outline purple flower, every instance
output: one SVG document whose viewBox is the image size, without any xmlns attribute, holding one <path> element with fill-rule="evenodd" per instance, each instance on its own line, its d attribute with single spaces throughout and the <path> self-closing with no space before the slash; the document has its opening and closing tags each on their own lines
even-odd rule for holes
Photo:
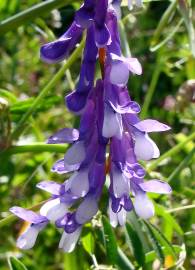
<svg viewBox="0 0 195 270">
<path fill-rule="evenodd" d="M 158 157 L 160 153 L 156 144 L 149 136 L 149 132 L 161 132 L 171 129 L 167 125 L 151 119 L 140 120 L 138 114 L 141 109 L 139 105 L 131 99 L 126 85 L 130 74 L 141 75 L 142 71 L 141 65 L 136 57 L 126 58 L 122 55 L 118 26 L 118 19 L 120 15 L 120 0 L 109 1 L 105 0 L 85 0 L 83 5 L 76 13 L 74 22 L 65 34 L 55 41 L 41 47 L 41 58 L 50 64 L 63 60 L 72 51 L 76 44 L 80 40 L 83 29 L 87 29 L 86 42 L 81 67 L 79 80 L 74 92 L 70 93 L 65 99 L 68 109 L 74 113 L 81 115 L 79 129 L 69 128 L 61 129 L 49 138 L 47 144 L 58 144 L 69 143 L 70 145 L 64 156 L 54 164 L 51 171 L 62 175 L 69 173 L 64 183 L 57 183 L 53 181 L 43 181 L 36 186 L 50 193 L 51 197 L 40 209 L 40 214 L 18 207 L 14 207 L 10 209 L 14 214 L 31 224 L 27 230 L 20 236 L 17 243 L 20 248 L 28 249 L 34 245 L 38 234 L 50 220 L 58 228 L 63 230 L 59 246 L 64 252 L 70 252 L 74 249 L 82 231 L 82 227 L 92 219 L 97 213 L 106 178 L 106 173 L 110 174 L 108 215 L 112 226 L 125 225 L 127 213 L 134 209 L 139 217 L 146 219 L 154 215 L 154 207 L 152 202 L 148 197 L 147 192 L 163 194 L 170 194 L 172 188 L 166 183 L 155 179 L 144 181 L 146 172 L 138 162 L 139 159 L 147 161 Z M 98 49 L 105 54 L 105 59 L 99 59 L 102 70 L 103 78 L 94 83 L 96 63 L 98 58 Z M 141 1 L 134 1 L 137 6 L 141 5 Z M 133 2 L 129 1 L 130 7 Z M 109 158 L 106 157 L 109 151 Z"/>
<path fill-rule="evenodd" d="M 79 41 L 80 41 L 83 30 L 83 29 L 74 22 L 73 22 L 69 29 L 58 39 L 55 41 L 49 43 L 42 46 L 40 52 L 40 56 L 43 61 L 47 63 L 56 63 L 61 61 L 65 59 L 74 48 Z"/>
</svg>

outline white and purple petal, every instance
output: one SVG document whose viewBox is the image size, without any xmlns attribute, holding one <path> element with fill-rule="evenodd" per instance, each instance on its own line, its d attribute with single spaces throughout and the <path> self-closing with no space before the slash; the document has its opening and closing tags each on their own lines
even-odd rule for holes
<svg viewBox="0 0 195 270">
<path fill-rule="evenodd" d="M 158 132 L 167 131 L 171 129 L 170 127 L 165 124 L 162 123 L 156 120 L 150 119 L 145 119 L 147 120 L 143 120 L 138 122 L 134 125 L 134 127 L 143 132 L 149 133 L 150 132 Z"/>
<path fill-rule="evenodd" d="M 77 140 L 78 140 L 79 136 L 79 131 L 77 129 L 71 128 L 64 128 L 55 133 L 54 135 L 50 136 L 47 142 L 49 144 L 56 144 L 67 143 L 71 143 Z"/>
<path fill-rule="evenodd" d="M 152 201 L 148 199 L 147 194 L 146 196 L 145 192 L 138 192 L 135 196 L 134 204 L 134 208 L 137 215 L 142 218 L 145 219 L 147 219 L 153 216 L 154 216 L 154 207 Z"/>
<path fill-rule="evenodd" d="M 15 206 L 11 208 L 10 209 L 10 210 L 13 214 L 26 221 L 32 223 L 36 224 L 44 222 L 48 221 L 47 220 L 45 217 L 34 212 L 20 207 Z"/>
<path fill-rule="evenodd" d="M 150 160 L 154 158 L 158 158 L 160 156 L 160 152 L 157 146 L 151 138 L 149 137 L 147 133 L 143 133 L 139 132 L 141 133 L 135 133 L 135 144 L 134 148 L 135 154 L 137 158 L 137 159 L 144 160 Z"/>
<path fill-rule="evenodd" d="M 60 195 L 60 193 L 62 185 L 57 183 L 53 181 L 43 181 L 39 183 L 35 186 L 50 193 L 54 195 Z"/>
<path fill-rule="evenodd" d="M 148 192 L 150 192 L 162 194 L 169 194 L 173 191 L 172 190 L 169 184 L 165 182 L 158 180 L 153 179 L 143 183 L 140 183 L 139 185 L 143 191 Z"/>
<path fill-rule="evenodd" d="M 81 228 L 80 226 L 77 230 L 72 233 L 67 233 L 64 231 L 61 238 L 59 245 L 59 248 L 62 249 L 64 250 L 62 251 L 69 253 L 73 251 L 80 236 L 81 232 Z"/>
<path fill-rule="evenodd" d="M 78 224 L 83 224 L 91 220 L 96 214 L 98 210 L 98 206 L 96 198 L 92 197 L 89 196 L 84 199 L 82 203 L 81 203 L 76 211 L 75 218 Z"/>
</svg>

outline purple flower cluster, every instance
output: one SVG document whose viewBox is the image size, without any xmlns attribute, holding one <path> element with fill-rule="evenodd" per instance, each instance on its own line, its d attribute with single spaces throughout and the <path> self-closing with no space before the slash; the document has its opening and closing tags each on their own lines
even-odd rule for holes
<svg viewBox="0 0 195 270">
<path fill-rule="evenodd" d="M 149 132 L 158 132 L 170 130 L 168 126 L 153 119 L 139 120 L 140 105 L 130 99 L 127 87 L 128 77 L 133 74 L 141 75 L 142 69 L 139 61 L 135 58 L 125 58 L 122 54 L 118 27 L 117 16 L 120 6 L 120 1 L 98 0 L 85 0 L 83 5 L 76 13 L 74 21 L 66 33 L 57 40 L 41 47 L 41 58 L 48 63 L 55 63 L 66 58 L 74 48 L 81 38 L 82 33 L 86 28 L 86 42 L 82 62 L 79 81 L 75 91 L 66 96 L 66 105 L 70 111 L 81 116 L 79 129 L 62 129 L 48 139 L 49 144 L 71 143 L 70 147 L 63 158 L 54 164 L 52 171 L 61 174 L 71 173 L 70 177 L 62 184 L 51 181 L 43 181 L 36 186 L 52 194 L 51 198 L 41 208 L 39 214 L 17 207 L 10 208 L 12 212 L 20 218 L 29 222 L 31 226 L 19 237 L 17 245 L 24 250 L 33 247 L 38 234 L 51 220 L 57 228 L 63 228 L 63 233 L 59 245 L 65 252 L 71 252 L 74 248 L 82 230 L 83 225 L 91 220 L 98 211 L 98 205 L 106 179 L 106 173 L 110 174 L 108 212 L 112 226 L 124 225 L 126 220 L 126 213 L 134 209 L 139 217 L 147 219 L 154 215 L 154 206 L 147 196 L 147 192 L 152 192 L 164 194 L 169 194 L 171 190 L 170 186 L 166 183 L 155 179 L 144 182 L 145 171 L 137 160 L 143 160 L 147 161 L 159 157 L 159 149 L 149 136 Z M 104 74 L 94 86 L 95 68 L 98 57 Z M 105 54 L 102 61 L 101 53 Z"/>
</svg>

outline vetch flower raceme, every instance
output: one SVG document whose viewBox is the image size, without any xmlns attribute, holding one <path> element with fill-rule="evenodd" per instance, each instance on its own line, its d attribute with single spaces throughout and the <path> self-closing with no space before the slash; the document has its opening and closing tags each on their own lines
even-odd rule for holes
<svg viewBox="0 0 195 270">
<path fill-rule="evenodd" d="M 125 58 L 122 53 L 118 28 L 118 22 L 121 1 L 117 0 L 112 1 L 104 0 L 97 1 L 93 0 L 85 0 L 83 5 L 76 13 L 74 22 L 62 37 L 55 41 L 41 47 L 41 59 L 48 63 L 55 63 L 64 59 L 69 55 L 81 38 L 82 33 L 86 28 L 86 43 L 81 66 L 80 77 L 76 89 L 65 98 L 66 104 L 70 111 L 81 116 L 79 128 L 62 128 L 48 139 L 49 144 L 60 144 L 67 143 L 71 145 L 63 157 L 52 166 L 52 172 L 62 175 L 68 174 L 68 178 L 61 184 L 51 181 L 43 181 L 36 186 L 50 193 L 52 197 L 40 208 L 40 214 L 14 206 L 10 211 L 30 224 L 26 231 L 19 238 L 17 244 L 20 248 L 27 249 L 33 247 L 39 232 L 50 222 L 63 231 L 59 247 L 66 252 L 70 252 L 74 249 L 82 231 L 82 227 L 96 215 L 106 179 L 106 173 L 110 174 L 108 213 L 112 227 L 125 224 L 127 213 L 134 209 L 139 217 L 147 219 L 154 215 L 154 206 L 146 193 L 151 192 L 162 194 L 169 194 L 172 190 L 167 183 L 154 179 L 144 182 L 145 171 L 137 160 L 150 160 L 158 157 L 160 153 L 156 144 L 149 136 L 149 132 L 160 132 L 170 130 L 168 126 L 152 119 L 140 120 L 138 116 L 141 109 L 139 105 L 130 98 L 127 86 L 129 76 L 142 74 L 142 66 L 136 58 Z M 102 78 L 94 82 L 96 63 L 99 59 L 102 72 Z M 135 1 L 136 6 L 141 6 L 141 1 Z M 132 5 L 133 1 L 129 1 L 129 5 Z"/>
</svg>

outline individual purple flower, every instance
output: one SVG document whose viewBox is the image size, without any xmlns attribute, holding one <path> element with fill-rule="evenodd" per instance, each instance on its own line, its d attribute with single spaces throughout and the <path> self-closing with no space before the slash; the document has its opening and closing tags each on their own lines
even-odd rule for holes
<svg viewBox="0 0 195 270">
<path fill-rule="evenodd" d="M 48 222 L 47 218 L 38 214 L 33 212 L 34 211 L 27 210 L 20 207 L 12 207 L 10 210 L 12 213 L 25 221 L 26 221 L 30 224 L 29 225 L 26 229 L 19 237 L 17 241 L 17 247 L 21 248 L 22 249 L 29 249 L 33 247 L 36 241 L 38 235 L 41 230 L 46 226 Z"/>
<path fill-rule="evenodd" d="M 118 27 L 117 18 L 116 13 L 112 10 L 108 12 L 107 23 L 108 27 L 111 37 L 111 42 L 108 47 L 108 54 L 109 52 L 108 58 L 110 62 L 109 64 L 111 68 L 110 71 L 110 82 L 117 85 L 121 86 L 125 86 L 127 84 L 129 76 L 130 73 L 140 75 L 142 74 L 142 69 L 141 65 L 137 59 L 132 57 L 126 58 L 122 55 Z"/>
<path fill-rule="evenodd" d="M 69 29 L 58 39 L 55 41 L 49 43 L 42 46 L 40 50 L 40 56 L 43 61 L 47 63 L 56 63 L 61 61 L 65 59 L 70 53 L 74 48 L 76 45 L 80 40 L 82 35 L 83 29 L 74 22 L 73 22 Z"/>
</svg>

